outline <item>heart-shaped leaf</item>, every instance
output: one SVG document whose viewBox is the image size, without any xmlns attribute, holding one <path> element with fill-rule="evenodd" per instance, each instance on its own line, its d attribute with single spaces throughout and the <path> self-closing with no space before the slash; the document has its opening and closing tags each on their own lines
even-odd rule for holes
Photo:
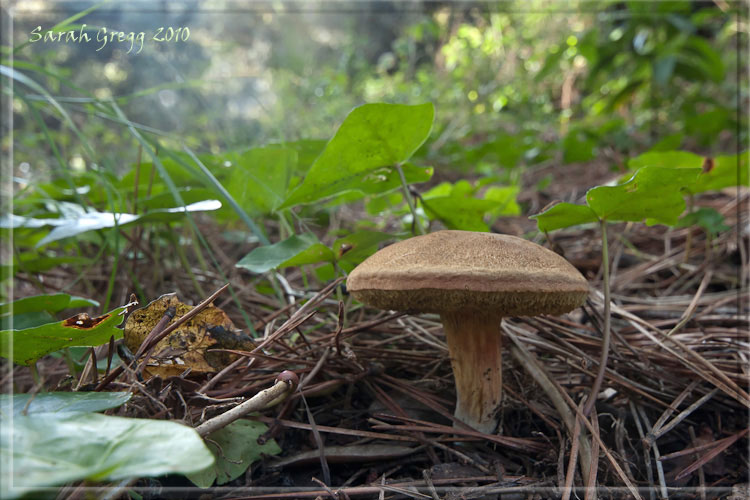
<svg viewBox="0 0 750 500">
<path fill-rule="evenodd" d="M 303 182 L 290 195 L 280 208 L 309 203 L 357 188 L 368 174 L 382 168 L 391 167 L 407 161 L 429 136 L 434 118 L 434 106 L 430 103 L 413 106 L 395 104 L 375 103 L 356 107 L 348 116 L 313 164 Z"/>
</svg>

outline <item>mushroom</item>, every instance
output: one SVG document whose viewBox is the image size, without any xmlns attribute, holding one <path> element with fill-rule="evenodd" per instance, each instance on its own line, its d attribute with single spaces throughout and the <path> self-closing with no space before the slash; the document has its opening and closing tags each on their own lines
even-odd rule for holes
<svg viewBox="0 0 750 500">
<path fill-rule="evenodd" d="M 486 434 L 495 430 L 502 392 L 502 338 L 500 328 L 502 318 L 506 316 L 531 316 L 541 314 L 562 314 L 582 305 L 588 293 L 587 281 L 567 260 L 552 251 L 521 238 L 507 235 L 451 230 L 445 230 L 411 238 L 388 246 L 369 257 L 351 272 L 347 281 L 347 288 L 356 299 L 379 309 L 439 313 L 442 321 L 455 380 L 457 399 L 455 418 Z"/>
</svg>

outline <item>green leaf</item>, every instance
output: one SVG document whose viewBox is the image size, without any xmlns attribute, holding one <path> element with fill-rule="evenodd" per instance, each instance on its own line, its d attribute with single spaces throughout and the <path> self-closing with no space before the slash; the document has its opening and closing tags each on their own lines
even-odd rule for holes
<svg viewBox="0 0 750 500">
<path fill-rule="evenodd" d="M 695 193 L 699 193 L 716 190 L 739 185 L 744 186 L 750 186 L 750 179 L 748 173 L 748 153 L 744 152 L 739 155 L 719 156 L 713 159 L 713 166 L 708 161 L 705 165 L 704 172 L 699 176 L 697 182 L 689 189 Z"/>
<path fill-rule="evenodd" d="M 154 210 L 169 209 L 175 205 L 175 199 L 173 193 L 165 191 L 159 194 L 143 199 L 139 199 L 137 207 L 142 212 L 146 212 Z M 185 204 L 191 204 L 200 202 L 211 199 L 216 196 L 214 191 L 205 188 L 185 187 L 177 190 Z M 127 190 L 124 197 L 131 197 L 132 187 Z"/>
<path fill-rule="evenodd" d="M 33 296 L 19 299 L 9 303 L 4 303 L 0 304 L 0 315 L 10 314 L 11 310 L 16 314 L 32 312 L 47 311 L 52 313 L 56 313 L 68 308 L 72 308 L 92 306 L 99 306 L 98 302 L 93 300 L 69 295 L 62 293 Z"/>
<path fill-rule="evenodd" d="M 280 264 L 277 268 L 282 268 L 313 264 L 323 262 L 333 262 L 335 259 L 333 252 L 328 247 L 321 243 L 315 243 L 303 251 Z"/>
<path fill-rule="evenodd" d="M 244 268 L 256 273 L 261 273 L 283 266 L 296 257 L 298 262 L 311 263 L 310 256 L 320 255 L 320 259 L 313 262 L 320 262 L 326 260 L 332 260 L 332 253 L 330 257 L 321 247 L 331 251 L 320 244 L 316 236 L 311 233 L 304 233 L 300 235 L 294 235 L 283 241 L 270 245 L 258 247 L 242 258 L 235 266 Z"/>
<path fill-rule="evenodd" d="M 538 214 L 529 217 L 536 220 L 539 230 L 545 232 L 587 223 L 595 222 L 599 221 L 596 215 L 588 206 L 582 205 L 577 205 L 565 202 L 561 202 Z"/>
<path fill-rule="evenodd" d="M 392 168 L 382 168 L 370 173 L 353 185 L 351 189 L 334 196 L 325 202 L 324 207 L 332 207 L 343 204 L 355 202 L 369 195 L 382 194 L 390 192 L 401 188 L 401 181 L 397 170 Z M 421 183 L 430 180 L 433 174 L 433 167 L 419 167 L 407 162 L 401 167 L 407 184 Z"/>
<path fill-rule="evenodd" d="M 693 168 L 682 168 L 644 167 L 638 170 L 628 182 L 615 186 L 600 186 L 590 189 L 586 196 L 587 204 L 599 218 L 609 221 L 642 221 L 646 218 L 648 224 L 659 223 L 669 225 L 675 224 L 679 215 L 686 209 L 681 189 L 692 184 L 702 170 Z"/>
<path fill-rule="evenodd" d="M 703 166 L 704 158 L 696 154 L 684 151 L 651 151 L 633 158 L 628 161 L 628 168 L 635 170 L 646 166 L 677 168 L 700 168 Z"/>
<path fill-rule="evenodd" d="M 694 68 L 707 80 L 711 80 L 718 83 L 724 79 L 725 75 L 725 67 L 722 61 L 721 55 L 704 39 L 698 36 L 691 36 L 683 47 L 683 52 L 681 62 Z"/>
<path fill-rule="evenodd" d="M 486 215 L 491 214 L 508 206 L 508 193 L 487 190 L 491 195 L 482 199 L 474 198 L 477 188 L 465 180 L 461 180 L 452 185 L 446 182 L 436 186 L 422 196 L 422 206 L 426 214 L 431 218 L 440 220 L 450 229 L 455 229 L 473 231 L 488 231 L 489 227 L 484 221 Z"/>
<path fill-rule="evenodd" d="M 52 314 L 68 309 L 93 306 L 98 308 L 99 302 L 62 293 L 54 294 L 40 295 L 23 298 L 12 302 L 0 304 L 0 329 L 10 329 L 11 325 L 16 329 L 26 328 L 54 321 Z"/>
<path fill-rule="evenodd" d="M 226 155 L 226 159 L 232 163 L 227 190 L 238 203 L 252 215 L 269 214 L 281 205 L 285 198 L 290 179 L 297 163 L 297 154 L 294 150 L 275 147 L 266 147 L 249 150 L 239 155 Z"/>
<path fill-rule="evenodd" d="M 28 415 L 44 413 L 78 413 L 97 412 L 118 407 L 127 402 L 131 397 L 133 393 L 125 392 L 49 392 L 51 393 L 25 394 L 0 394 L 0 412 L 7 407 L 12 409 L 13 415 L 20 415 L 25 408 Z M 27 403 L 31 398 L 31 404 Z"/>
<path fill-rule="evenodd" d="M 520 186 L 507 186 L 503 187 L 495 186 L 490 186 L 484 194 L 484 199 L 499 203 L 498 206 L 489 212 L 495 217 L 507 215 L 518 215 L 521 213 L 520 206 L 517 204 L 516 199 L 520 191 Z"/>
<path fill-rule="evenodd" d="M 116 327 L 122 322 L 121 314 L 127 308 L 123 305 L 98 318 L 91 318 L 96 322 L 93 326 L 77 323 L 78 316 L 74 316 L 63 321 L 20 330 L 6 330 L 0 331 L 0 356 L 11 359 L 17 364 L 30 365 L 42 356 L 66 347 L 75 346 L 96 346 L 107 342 L 112 335 L 117 339 L 122 337 L 122 330 Z M 12 344 L 12 353 L 9 349 Z"/>
<path fill-rule="evenodd" d="M 59 414 L 55 413 L 36 413 L 29 416 L 14 416 L 13 420 L 3 419 L 0 429 L 0 452 L 4 463 L 11 467 L 2 467 L 1 498 L 14 498 L 34 490 L 80 480 L 101 481 L 114 481 L 127 478 L 150 477 L 176 473 L 190 474 L 211 466 L 215 459 L 194 429 L 175 422 L 149 419 L 136 419 L 107 416 L 96 413 Z"/>
<path fill-rule="evenodd" d="M 376 231 L 360 230 L 335 241 L 332 248 L 335 255 L 339 261 L 339 266 L 347 272 L 351 271 L 357 265 L 372 254 L 376 252 L 380 243 L 390 240 L 394 238 L 392 234 Z"/>
<path fill-rule="evenodd" d="M 586 133 L 580 130 L 573 129 L 568 133 L 563 141 L 563 159 L 565 163 L 580 163 L 589 161 L 595 157 L 596 141 L 588 137 Z"/>
<path fill-rule="evenodd" d="M 653 144 L 650 150 L 652 152 L 661 152 L 673 150 L 679 148 L 685 138 L 685 134 L 681 132 L 677 132 L 660 139 L 657 143 Z"/>
<path fill-rule="evenodd" d="M 281 143 L 279 146 L 296 151 L 298 158 L 297 164 L 295 170 L 298 173 L 304 173 L 309 169 L 316 159 L 324 149 L 327 143 L 325 140 L 311 139 L 300 139 L 302 140 Z"/>
<path fill-rule="evenodd" d="M 21 314 L 31 312 L 48 311 L 54 313 L 61 311 L 67 307 L 71 299 L 70 295 L 62 293 L 57 294 L 37 295 L 16 300 L 12 302 L 0 304 L 0 315 L 10 314 L 12 309 L 14 314 Z"/>
<path fill-rule="evenodd" d="M 364 105 L 354 109 L 347 117 L 321 154 L 313 164 L 303 182 L 290 195 L 280 208 L 285 208 L 300 204 L 310 203 L 358 187 L 367 174 L 384 167 L 390 167 L 408 160 L 429 136 L 434 118 L 434 106 L 430 103 L 414 106 L 394 104 L 377 103 Z"/>
<path fill-rule="evenodd" d="M 455 229 L 471 231 L 489 231 L 489 228 L 484 221 L 484 216 L 499 205 L 496 201 L 484 200 L 468 197 L 464 197 L 446 196 L 427 200 L 422 204 L 427 215 L 431 218 L 440 220 L 450 229 Z"/>
<path fill-rule="evenodd" d="M 746 151 L 738 155 L 732 155 L 718 156 L 714 158 L 708 158 L 684 151 L 668 151 L 664 152 L 649 152 L 632 159 L 628 162 L 629 168 L 638 168 L 646 166 L 655 166 L 671 168 L 701 168 L 702 172 L 698 177 L 696 182 L 685 188 L 689 193 L 699 193 L 713 190 L 717 190 L 738 185 L 750 185 L 748 177 L 748 155 Z"/>
<path fill-rule="evenodd" d="M 709 236 L 714 236 L 720 232 L 732 229 L 724 223 L 724 216 L 713 208 L 701 207 L 696 210 L 680 218 L 675 227 L 689 227 L 695 225 L 700 226 Z"/>
<path fill-rule="evenodd" d="M 17 267 L 31 273 L 46 271 L 53 268 L 67 264 L 82 266 L 89 264 L 92 259 L 82 256 L 48 256 L 35 254 L 30 251 L 26 251 L 20 258 L 20 262 L 16 263 Z"/>
<path fill-rule="evenodd" d="M 213 465 L 201 471 L 186 475 L 199 488 L 209 488 L 215 481 L 219 486 L 235 479 L 245 472 L 252 463 L 261 459 L 263 454 L 268 455 L 276 455 L 282 451 L 274 440 L 269 440 L 262 445 L 257 444 L 258 438 L 267 431 L 267 427 L 264 423 L 248 420 L 238 420 L 211 434 L 207 437 L 209 446 L 215 457 L 215 461 Z"/>
</svg>

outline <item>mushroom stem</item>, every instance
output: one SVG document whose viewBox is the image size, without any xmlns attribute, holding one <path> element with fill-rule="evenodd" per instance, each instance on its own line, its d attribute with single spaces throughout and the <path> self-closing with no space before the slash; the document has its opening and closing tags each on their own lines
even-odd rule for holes
<svg viewBox="0 0 750 500">
<path fill-rule="evenodd" d="M 477 430 L 486 433 L 493 432 L 497 424 L 496 414 L 500 404 L 502 393 L 502 340 L 500 328 L 502 316 L 490 312 L 474 310 L 470 311 L 444 312 L 441 317 L 449 350 L 455 381 L 457 396 L 457 403 L 454 417 Z"/>
</svg>

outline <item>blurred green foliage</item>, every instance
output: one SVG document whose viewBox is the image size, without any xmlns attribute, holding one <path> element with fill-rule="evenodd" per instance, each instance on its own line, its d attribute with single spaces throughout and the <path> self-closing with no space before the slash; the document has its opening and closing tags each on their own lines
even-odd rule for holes
<svg viewBox="0 0 750 500">
<path fill-rule="evenodd" d="M 524 173 L 551 166 L 561 169 L 572 163 L 604 164 L 611 170 L 687 167 L 712 168 L 687 190 L 696 193 L 746 183 L 747 155 L 731 155 L 747 148 L 747 116 L 739 111 L 747 100 L 746 11 L 738 3 L 685 2 L 533 2 L 363 3 L 345 13 L 323 5 L 300 11 L 269 5 L 231 15 L 216 10 L 181 16 L 102 5 L 78 16 L 64 10 L 16 16 L 14 45 L 3 47 L 2 81 L 5 94 L 12 95 L 13 135 L 3 135 L 3 148 L 14 147 L 12 218 L 9 199 L 3 199 L 2 236 L 14 235 L 13 261 L 3 263 L 4 295 L 19 273 L 34 285 L 34 275 L 60 266 L 93 292 L 96 288 L 106 311 L 116 286 L 136 289 L 144 300 L 146 293 L 134 272 L 123 274 L 123 263 L 157 262 L 158 283 L 170 268 L 189 273 L 198 293 L 203 291 L 191 268 L 226 276 L 209 239 L 218 237 L 249 252 L 239 266 L 260 273 L 288 267 L 312 266 L 319 280 L 347 272 L 388 238 L 406 237 L 423 226 L 489 231 L 499 217 L 519 215 L 528 209 L 516 200 L 524 188 L 544 188 L 546 177 L 534 186 L 523 186 Z M 115 24 L 152 33 L 157 26 L 190 25 L 191 40 L 171 45 L 147 43 L 137 56 L 112 43 L 99 52 L 84 44 L 30 44 L 27 35 L 36 24 L 62 32 L 85 24 L 92 30 Z M 103 291 L 86 281 L 87 272 L 100 267 L 111 269 Z M 222 208 L 197 213 L 182 208 L 219 199 Z M 590 220 L 589 207 L 579 206 L 578 219 Z M 591 188 L 596 180 L 581 178 L 581 189 Z M 206 222 L 219 228 L 207 236 Z"/>
</svg>

